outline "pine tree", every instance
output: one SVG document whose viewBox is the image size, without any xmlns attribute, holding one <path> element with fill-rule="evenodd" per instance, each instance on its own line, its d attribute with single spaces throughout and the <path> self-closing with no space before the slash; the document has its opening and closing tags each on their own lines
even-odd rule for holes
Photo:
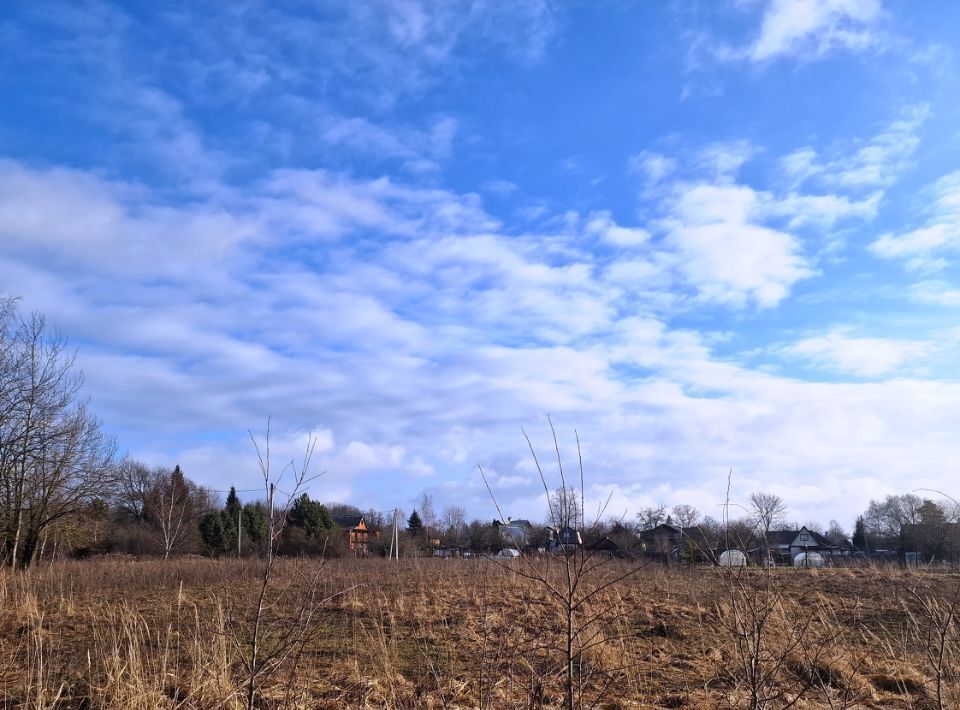
<svg viewBox="0 0 960 710">
<path fill-rule="evenodd" d="M 407 531 L 413 536 L 417 536 L 423 533 L 423 523 L 421 517 L 415 509 L 407 520 Z"/>
<path fill-rule="evenodd" d="M 334 528 L 334 523 L 326 507 L 319 503 L 310 500 L 308 495 L 304 492 L 294 503 L 289 512 L 288 518 L 290 526 L 302 528 L 309 537 L 317 537 Z"/>
<path fill-rule="evenodd" d="M 215 555 L 223 554 L 230 547 L 230 541 L 224 525 L 224 516 L 221 511 L 208 515 L 201 521 L 200 528 L 201 537 L 204 543 L 211 553 Z"/>
<path fill-rule="evenodd" d="M 248 540 L 256 544 L 262 543 L 266 537 L 267 533 L 267 521 L 266 514 L 259 502 L 254 504 L 247 504 L 243 507 L 242 516 L 242 521 L 243 531 Z"/>
<path fill-rule="evenodd" d="M 238 535 L 242 533 L 239 524 L 243 522 L 241 518 L 242 506 L 234 486 L 231 487 L 227 497 L 225 506 L 221 513 L 227 543 L 230 551 L 238 549 L 237 540 Z"/>
<path fill-rule="evenodd" d="M 232 519 L 236 521 L 238 516 L 241 512 L 242 506 L 238 497 L 234 486 L 231 487 L 226 500 L 225 510 Z"/>
</svg>

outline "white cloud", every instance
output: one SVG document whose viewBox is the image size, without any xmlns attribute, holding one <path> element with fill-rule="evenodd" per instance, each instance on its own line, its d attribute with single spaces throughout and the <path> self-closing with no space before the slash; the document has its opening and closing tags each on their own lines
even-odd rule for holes
<svg viewBox="0 0 960 710">
<path fill-rule="evenodd" d="M 939 270 L 949 264 L 945 258 L 936 258 L 936 254 L 944 252 L 954 252 L 960 249 L 960 170 L 939 178 L 926 192 L 931 202 L 925 211 L 930 215 L 924 226 L 898 234 L 892 233 L 884 234 L 870 245 L 870 251 L 880 258 L 891 259 L 905 259 L 908 267 L 915 269 Z"/>
<path fill-rule="evenodd" d="M 586 232 L 593 235 L 612 245 L 626 248 L 642 246 L 648 242 L 651 235 L 647 230 L 637 227 L 624 227 L 614 222 L 609 212 L 600 212 L 589 215 L 585 225 Z"/>
<path fill-rule="evenodd" d="M 652 151 L 643 151 L 628 159 L 628 171 L 641 175 L 651 184 L 656 184 L 673 174 L 677 168 L 677 162 L 674 158 Z"/>
<path fill-rule="evenodd" d="M 701 184 L 681 188 L 669 216 L 664 222 L 668 242 L 678 253 L 677 268 L 698 291 L 702 298 L 742 306 L 751 301 L 762 307 L 773 307 L 786 297 L 795 283 L 814 274 L 803 255 L 800 242 L 790 234 L 763 226 L 755 221 L 761 208 L 761 197 L 747 186 L 714 186 Z"/>
<path fill-rule="evenodd" d="M 831 228 L 839 221 L 853 219 L 867 221 L 875 217 L 882 194 L 877 191 L 861 200 L 857 200 L 844 196 L 832 194 L 814 195 L 791 194 L 778 200 L 771 200 L 765 207 L 766 213 L 772 216 L 784 216 L 789 218 L 789 227 L 794 228 L 810 225 Z"/>
<path fill-rule="evenodd" d="M 781 158 L 782 169 L 795 185 L 799 185 L 810 177 L 820 174 L 824 171 L 824 167 L 818 163 L 818 156 L 816 151 L 809 147 L 798 149 Z"/>
<path fill-rule="evenodd" d="M 260 222 L 207 206 L 173 209 L 150 201 L 140 189 L 120 183 L 109 182 L 87 172 L 60 168 L 36 170 L 11 161 L 0 161 L 0 237 L 9 251 L 44 255 L 46 259 L 62 263 L 81 263 L 92 270 L 110 273 L 148 270 L 159 276 L 183 277 L 209 263 L 228 264 L 238 256 L 240 246 L 254 244 L 261 239 Z"/>
<path fill-rule="evenodd" d="M 194 277 L 160 285 L 144 263 L 101 280 L 94 260 L 61 264 L 35 258 L 45 243 L 24 238 L 0 260 L 4 288 L 21 292 L 77 340 L 93 406 L 134 455 L 183 464 L 188 474 L 213 487 L 257 485 L 255 462 L 242 433 L 273 415 L 276 436 L 291 439 L 290 458 L 302 433 L 313 428 L 325 436 L 314 466 L 329 473 L 310 490 L 319 500 L 342 496 L 362 505 L 401 506 L 438 480 L 453 484 L 457 501 L 482 516 L 490 505 L 475 472 L 476 461 L 496 472 L 506 506 L 516 515 L 543 516 L 519 427 L 527 426 L 539 447 L 550 445 L 542 413 L 553 413 L 567 454 L 571 429 L 580 429 L 593 499 L 612 491 L 618 510 L 651 501 L 690 502 L 709 512 L 722 500 L 726 470 L 735 467 L 734 497 L 764 485 L 765 476 L 855 482 L 833 509 L 789 498 L 798 517 L 845 517 L 907 477 L 934 488 L 946 485 L 936 463 L 955 455 L 948 423 L 956 420 L 960 395 L 950 383 L 899 380 L 856 384 L 811 383 L 752 371 L 713 353 L 714 338 L 671 326 L 609 283 L 664 273 L 660 247 L 645 243 L 634 258 L 599 263 L 576 249 L 578 235 L 470 233 L 491 220 L 453 195 L 380 182 L 304 173 L 279 173 L 236 204 L 229 200 L 219 208 L 231 219 L 285 225 L 276 215 L 303 203 L 330 210 L 349 228 L 366 225 L 378 235 L 376 242 L 331 240 L 322 227 L 319 239 L 306 240 L 310 225 L 299 219 L 265 243 L 239 242 L 240 255 L 215 288 Z M 788 286 L 771 264 L 800 268 L 788 236 L 753 223 L 766 198 L 744 186 L 687 186 L 670 209 L 677 230 L 716 230 L 735 263 L 752 238 L 767 244 L 764 263 L 732 267 L 721 247 L 704 248 L 722 266 L 700 266 L 707 258 L 694 254 L 693 261 L 722 296 L 773 303 Z M 20 178 L 25 170 L 48 202 L 24 224 L 29 235 L 54 231 L 66 205 L 83 225 L 98 214 L 119 216 L 101 221 L 102 248 L 117 248 L 130 216 L 178 225 L 197 205 L 152 212 L 149 190 L 112 184 L 79 172 L 32 171 L 7 163 L 5 173 Z M 832 343 L 805 356 L 863 371 L 862 357 L 850 355 L 849 343 Z M 163 243 L 152 256 L 159 261 L 188 264 L 193 253 Z M 914 354 L 902 348 L 886 358 L 886 368 L 909 365 Z M 196 432 L 228 432 L 220 442 L 196 441 Z M 652 279 L 646 285 L 662 292 L 670 283 Z M 879 344 L 856 342 L 872 356 Z"/>
<path fill-rule="evenodd" d="M 731 181 L 736 175 L 742 166 L 752 158 L 756 152 L 756 147 L 746 140 L 740 140 L 711 144 L 700 150 L 695 159 L 696 166 L 701 171 L 712 181 Z"/>
<path fill-rule="evenodd" d="M 884 15 L 881 0 L 766 0 L 760 28 L 755 39 L 747 46 L 735 49 L 725 48 L 718 53 L 724 59 L 743 59 L 755 62 L 767 62 L 786 57 L 797 57 L 803 59 L 819 58 L 838 50 L 859 51 L 876 46 L 880 40 L 879 25 Z"/>
<path fill-rule="evenodd" d="M 805 360 L 813 365 L 840 373 L 862 377 L 879 377 L 897 373 L 905 366 L 930 354 L 932 348 L 929 343 L 852 335 L 848 329 L 836 328 L 825 334 L 807 337 L 779 350 L 784 355 Z"/>
<path fill-rule="evenodd" d="M 911 297 L 916 301 L 923 304 L 950 307 L 960 306 L 960 289 L 945 281 L 922 281 L 913 285 L 910 290 Z"/>
<path fill-rule="evenodd" d="M 930 107 L 926 104 L 917 104 L 903 109 L 897 118 L 867 142 L 851 151 L 845 147 L 836 149 L 824 160 L 810 147 L 798 149 L 784 157 L 781 162 L 785 173 L 795 188 L 808 180 L 833 188 L 848 190 L 876 190 L 889 187 L 910 164 L 911 159 L 920 141 L 918 134 L 921 128 L 931 115 Z"/>
<path fill-rule="evenodd" d="M 662 266 L 647 260 L 638 259 L 634 260 L 618 260 L 608 266 L 605 272 L 605 277 L 609 282 L 626 287 L 647 286 L 651 285 L 662 286 L 663 282 L 664 270 Z"/>
</svg>

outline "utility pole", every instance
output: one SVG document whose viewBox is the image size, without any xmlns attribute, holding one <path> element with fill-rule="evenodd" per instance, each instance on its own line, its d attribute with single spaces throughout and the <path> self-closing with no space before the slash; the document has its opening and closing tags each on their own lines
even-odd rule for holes
<svg viewBox="0 0 960 710">
<path fill-rule="evenodd" d="M 237 526 L 238 558 L 242 557 L 241 556 L 241 535 L 242 531 L 241 527 L 241 523 L 242 507 L 238 509 Z"/>
<path fill-rule="evenodd" d="M 395 559 L 399 560 L 399 549 L 398 526 L 398 510 L 396 507 L 393 512 L 393 530 L 391 536 L 391 542 L 388 554 L 388 559 Z"/>
<path fill-rule="evenodd" d="M 391 538 L 390 545 L 388 553 L 388 559 L 392 559 L 393 555 L 393 551 L 394 539 L 392 531 L 391 533 Z M 394 511 L 394 520 L 396 516 Z"/>
<path fill-rule="evenodd" d="M 395 559 L 399 560 L 399 548 L 398 525 L 398 512 L 395 508 L 394 515 L 394 527 Z"/>
</svg>

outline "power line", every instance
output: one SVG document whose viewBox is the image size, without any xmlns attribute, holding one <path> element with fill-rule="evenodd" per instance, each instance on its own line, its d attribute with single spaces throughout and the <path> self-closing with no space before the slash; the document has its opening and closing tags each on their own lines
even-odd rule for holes
<svg viewBox="0 0 960 710">
<path fill-rule="evenodd" d="M 263 492 L 266 490 L 261 488 L 251 489 L 231 489 L 223 490 L 219 489 L 205 488 L 207 491 L 211 492 L 228 493 L 232 490 L 237 493 L 258 492 Z"/>
</svg>

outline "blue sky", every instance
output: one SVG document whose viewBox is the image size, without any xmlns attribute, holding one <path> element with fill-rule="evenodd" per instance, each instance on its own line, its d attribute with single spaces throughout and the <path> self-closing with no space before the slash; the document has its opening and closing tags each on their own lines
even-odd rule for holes
<svg viewBox="0 0 960 710">
<path fill-rule="evenodd" d="M 0 288 L 47 314 L 77 344 L 89 399 L 125 452 L 153 463 L 180 463 L 191 477 L 215 488 L 256 486 L 257 471 L 246 433 L 272 419 L 278 458 L 291 458 L 311 431 L 318 434 L 316 499 L 411 509 L 423 492 L 487 518 L 494 512 L 475 468 L 484 465 L 506 514 L 542 517 L 543 497 L 520 427 L 545 451 L 551 446 L 546 413 L 554 418 L 569 465 L 574 462 L 573 429 L 581 433 L 591 508 L 606 498 L 617 516 L 654 503 L 688 503 L 717 516 L 731 467 L 735 501 L 760 488 L 784 495 L 794 520 L 850 523 L 872 498 L 922 487 L 951 490 L 960 453 L 957 357 L 960 352 L 960 130 L 955 3 L 869 0 L 759 0 L 591 3 L 370 1 L 350 3 L 116 3 L 8 3 L 0 18 Z"/>
</svg>

